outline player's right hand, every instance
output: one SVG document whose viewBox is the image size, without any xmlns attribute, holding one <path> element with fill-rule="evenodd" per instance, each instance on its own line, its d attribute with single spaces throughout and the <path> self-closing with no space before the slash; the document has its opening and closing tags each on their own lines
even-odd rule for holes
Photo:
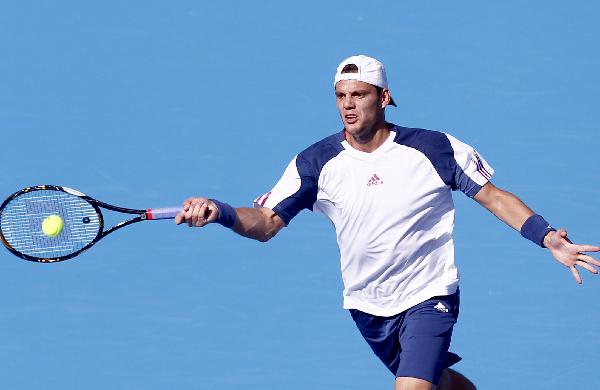
<svg viewBox="0 0 600 390">
<path fill-rule="evenodd" d="M 199 197 L 194 197 L 184 200 L 182 212 L 175 217 L 175 223 L 178 225 L 186 222 L 190 227 L 202 227 L 215 221 L 218 216 L 218 207 L 210 199 Z"/>
</svg>

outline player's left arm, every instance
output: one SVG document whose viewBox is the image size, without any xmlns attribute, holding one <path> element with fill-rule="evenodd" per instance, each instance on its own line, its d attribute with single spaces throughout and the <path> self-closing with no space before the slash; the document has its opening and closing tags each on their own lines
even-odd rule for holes
<svg viewBox="0 0 600 390">
<path fill-rule="evenodd" d="M 577 283 L 582 283 L 582 279 L 576 266 L 580 266 L 595 275 L 599 271 L 593 266 L 600 267 L 600 262 L 583 252 L 600 252 L 600 247 L 591 245 L 584 245 L 574 244 L 569 240 L 566 230 L 562 229 L 556 230 L 552 229 L 543 218 L 537 215 L 515 195 L 499 188 L 488 181 L 474 197 L 476 201 L 491 212 L 498 218 L 527 238 L 548 249 L 557 261 L 570 269 Z"/>
</svg>

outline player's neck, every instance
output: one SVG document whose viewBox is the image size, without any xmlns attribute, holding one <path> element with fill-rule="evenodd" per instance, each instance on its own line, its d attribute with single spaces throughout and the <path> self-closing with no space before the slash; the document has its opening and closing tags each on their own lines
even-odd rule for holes
<svg viewBox="0 0 600 390">
<path fill-rule="evenodd" d="M 390 132 L 387 123 L 384 122 L 383 125 L 379 126 L 368 132 L 353 135 L 347 131 L 345 131 L 346 140 L 353 148 L 363 152 L 370 153 L 374 151 L 378 148 L 388 139 Z"/>
</svg>

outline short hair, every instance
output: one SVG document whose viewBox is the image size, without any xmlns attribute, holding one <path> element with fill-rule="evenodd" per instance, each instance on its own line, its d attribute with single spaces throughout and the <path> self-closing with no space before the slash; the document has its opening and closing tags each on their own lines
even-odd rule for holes
<svg viewBox="0 0 600 390">
<path fill-rule="evenodd" d="M 353 64 L 346 64 L 340 73 L 344 74 L 345 73 L 358 73 L 358 69 L 357 65 Z"/>
</svg>

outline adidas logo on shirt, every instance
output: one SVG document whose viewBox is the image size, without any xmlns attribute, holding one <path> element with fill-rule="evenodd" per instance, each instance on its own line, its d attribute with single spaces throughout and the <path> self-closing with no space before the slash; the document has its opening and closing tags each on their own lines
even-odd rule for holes
<svg viewBox="0 0 600 390">
<path fill-rule="evenodd" d="M 373 175 L 369 181 L 368 180 L 367 186 L 374 186 L 383 184 L 383 181 L 379 178 L 377 174 L 373 174 Z"/>
</svg>

